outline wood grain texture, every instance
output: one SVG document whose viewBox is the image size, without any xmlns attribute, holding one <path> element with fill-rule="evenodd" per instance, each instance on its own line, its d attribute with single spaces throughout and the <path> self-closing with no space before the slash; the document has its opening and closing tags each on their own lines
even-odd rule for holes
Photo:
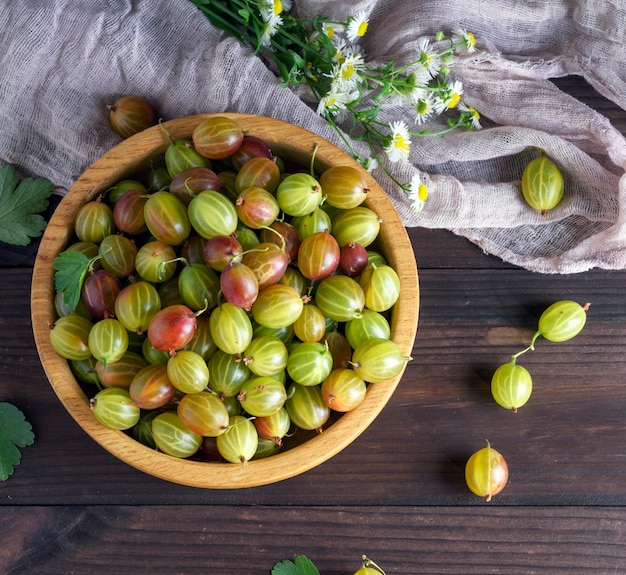
<svg viewBox="0 0 626 575">
<path fill-rule="evenodd" d="M 323 575 L 345 575 L 356 571 L 364 552 L 392 575 L 492 575 L 611 575 L 625 572 L 626 547 L 622 544 L 626 531 L 623 511 L 605 508 L 492 508 L 488 509 L 432 507 L 286 507 L 188 506 L 119 507 L 113 506 L 12 508 L 0 518 L 0 532 L 6 533 L 0 553 L 0 569 L 7 574 L 81 573 L 127 575 L 150 572 L 155 575 L 215 573 L 234 575 L 245 573 L 269 574 L 274 563 L 303 554 L 311 559 Z"/>
</svg>

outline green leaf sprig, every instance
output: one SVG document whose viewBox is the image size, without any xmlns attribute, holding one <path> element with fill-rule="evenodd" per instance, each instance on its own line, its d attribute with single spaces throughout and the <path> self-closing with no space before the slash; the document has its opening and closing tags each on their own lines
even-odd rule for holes
<svg viewBox="0 0 626 575">
<path fill-rule="evenodd" d="M 0 166 L 0 241 L 11 245 L 24 246 L 28 245 L 32 238 L 39 237 L 43 232 L 46 226 L 46 222 L 41 213 L 48 208 L 48 201 L 54 185 L 49 180 L 42 178 L 21 178 L 12 165 Z"/>
<path fill-rule="evenodd" d="M 23 413 L 16 407 L 10 403 L 4 402 L 0 402 L 0 480 L 4 481 L 11 476 L 15 467 L 21 462 L 21 452 L 19 448 L 22 448 L 33 444 L 35 438 L 31 425 L 25 418 Z"/>
<path fill-rule="evenodd" d="M 64 304 L 68 307 L 69 311 L 74 311 L 78 305 L 80 299 L 82 287 L 88 272 L 92 269 L 95 262 L 103 256 L 99 254 L 90 259 L 81 252 L 72 250 L 66 250 L 58 255 L 53 262 L 53 267 L 55 270 L 54 279 L 55 291 L 62 294 Z"/>
</svg>

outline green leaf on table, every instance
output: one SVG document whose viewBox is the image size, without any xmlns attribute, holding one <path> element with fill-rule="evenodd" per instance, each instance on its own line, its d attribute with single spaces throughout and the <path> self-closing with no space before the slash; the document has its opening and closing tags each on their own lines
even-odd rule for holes
<svg viewBox="0 0 626 575">
<path fill-rule="evenodd" d="M 81 252 L 72 250 L 60 252 L 52 264 L 55 270 L 54 278 L 55 292 L 63 294 L 63 300 L 70 311 L 74 311 L 79 303 L 82 287 L 90 266 L 95 259 L 90 259 Z"/>
<path fill-rule="evenodd" d="M 318 570 L 313 563 L 313 562 L 303 555 L 296 557 L 294 562 L 287 560 L 275 564 L 271 572 L 271 575 L 320 575 Z"/>
<path fill-rule="evenodd" d="M 11 165 L 0 166 L 0 241 L 9 244 L 20 246 L 25 246 L 29 244 L 32 238 L 41 236 L 46 226 L 46 220 L 40 215 L 48 206 L 48 200 L 52 192 L 53 184 L 49 180 L 41 178 L 26 178 L 20 181 L 20 177 Z"/>
<path fill-rule="evenodd" d="M 19 448 L 33 444 L 35 437 L 30 423 L 26 421 L 22 412 L 12 404 L 5 402 L 0 402 L 0 480 L 5 481 L 14 472 L 14 467 L 20 463 L 21 455 Z"/>
</svg>

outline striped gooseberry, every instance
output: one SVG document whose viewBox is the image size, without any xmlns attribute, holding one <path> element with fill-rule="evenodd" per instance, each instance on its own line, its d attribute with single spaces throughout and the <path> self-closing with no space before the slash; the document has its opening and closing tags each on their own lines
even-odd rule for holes
<svg viewBox="0 0 626 575">
<path fill-rule="evenodd" d="M 230 416 L 228 427 L 225 432 L 219 435 L 216 440 L 216 446 L 221 456 L 229 462 L 245 464 L 254 457 L 258 446 L 258 434 L 254 425 L 247 417 L 240 415 Z"/>
<path fill-rule="evenodd" d="M 571 300 L 562 300 L 552 304 L 541 314 L 538 324 L 538 332 L 546 339 L 553 342 L 562 342 L 571 339 L 580 333 L 586 322 L 587 315 L 586 313 L 590 305 L 589 303 L 583 305 Z"/>
<path fill-rule="evenodd" d="M 284 384 L 273 376 L 253 376 L 246 381 L 242 386 L 237 396 L 237 398 L 245 412 L 254 417 L 262 417 L 271 415 L 283 407 L 287 397 L 286 390 Z"/>
<path fill-rule="evenodd" d="M 251 321 L 247 312 L 242 308 L 227 301 L 222 303 L 211 311 L 210 316 L 210 333 L 217 347 L 226 353 L 231 354 L 240 354 L 244 352 L 252 340 L 253 330 Z"/>
<path fill-rule="evenodd" d="M 238 194 L 251 187 L 259 187 L 271 193 L 275 192 L 280 181 L 280 170 L 276 162 L 271 159 L 260 156 L 249 159 L 238 171 L 235 180 L 235 188 Z"/>
<path fill-rule="evenodd" d="M 194 196 L 199 193 L 206 190 L 214 190 L 219 191 L 221 187 L 219 178 L 213 170 L 204 166 L 193 166 L 180 172 L 172 179 L 168 186 L 169 192 L 177 197 L 186 206 L 190 203 Z"/>
<path fill-rule="evenodd" d="M 252 306 L 251 311 L 252 316 L 259 325 L 270 328 L 279 328 L 291 325 L 296 321 L 302 312 L 304 304 L 303 300 L 299 293 L 292 287 L 287 285 L 277 283 L 269 286 L 259 292 L 258 296 Z"/>
<path fill-rule="evenodd" d="M 365 297 L 362 289 L 356 280 L 347 276 L 339 275 L 332 275 L 321 280 L 318 285 L 315 294 L 315 298 L 316 304 L 327 317 L 333 320 L 341 322 L 345 322 L 361 316 L 365 303 Z"/>
<path fill-rule="evenodd" d="M 153 347 L 161 351 L 166 351 L 172 355 L 190 342 L 197 328 L 197 320 L 196 313 L 186 305 L 180 304 L 175 304 L 165 307 L 158 311 L 153 317 L 148 327 L 147 334 L 148 339 Z"/>
<path fill-rule="evenodd" d="M 281 339 L 274 335 L 264 335 L 257 337 L 253 337 L 252 341 L 243 354 L 243 360 L 253 374 L 260 376 L 273 376 L 278 374 L 286 368 L 289 354 L 286 345 Z"/>
<path fill-rule="evenodd" d="M 373 383 L 387 380 L 401 374 L 410 358 L 404 355 L 397 344 L 393 340 L 382 338 L 372 338 L 359 345 L 354 351 L 352 355 L 351 364 L 355 372 L 367 382 Z"/>
<path fill-rule="evenodd" d="M 316 232 L 303 239 L 299 248 L 297 259 L 298 268 L 304 277 L 313 281 L 320 280 L 329 276 L 335 272 L 338 266 L 340 258 L 340 249 L 337 241 L 332 234 L 325 232 Z"/>
<path fill-rule="evenodd" d="M 511 361 L 500 366 L 496 369 L 492 377 L 491 384 L 491 390 L 494 400 L 502 407 L 516 412 L 518 408 L 526 404 L 530 397 L 532 392 L 532 378 L 527 369 L 513 361 Z"/>
<path fill-rule="evenodd" d="M 95 365 L 95 369 L 99 382 L 105 387 L 120 387 L 128 389 L 135 375 L 149 364 L 142 355 L 132 351 L 127 351 L 118 361 L 110 363 L 105 367 L 103 362 L 97 361 Z"/>
<path fill-rule="evenodd" d="M 304 430 L 315 430 L 321 432 L 324 424 L 327 422 L 330 416 L 330 409 L 323 399 L 320 386 L 304 386 L 294 382 L 289 387 L 287 393 L 287 399 L 285 403 L 285 407 L 293 424 L 297 427 Z"/>
<path fill-rule="evenodd" d="M 226 117 L 220 116 L 214 116 L 201 121 L 194 129 L 192 135 L 193 144 L 198 153 L 207 158 L 214 160 L 226 158 L 234 153 L 242 143 L 244 135 L 242 128 L 234 121 Z"/>
<path fill-rule="evenodd" d="M 381 221 L 376 213 L 370 208 L 363 206 L 357 206 L 357 207 L 341 211 L 333 221 L 332 232 L 341 248 L 351 242 L 357 243 L 366 248 L 372 244 L 379 234 Z"/>
<path fill-rule="evenodd" d="M 164 243 L 174 246 L 178 246 L 190 235 L 191 227 L 186 206 L 177 196 L 165 190 L 151 194 L 144 206 L 144 218 L 149 231 L 155 239 Z"/>
<path fill-rule="evenodd" d="M 365 299 L 365 307 L 374 311 L 383 312 L 391 308 L 397 301 L 400 295 L 401 284 L 397 273 L 390 265 L 384 265 L 370 264 L 364 269 L 359 278 L 359 283 L 363 290 Z"/>
<path fill-rule="evenodd" d="M 105 318 L 94 323 L 89 333 L 88 339 L 88 343 L 91 353 L 97 360 L 102 361 L 106 370 L 107 364 L 120 360 L 127 350 L 129 343 L 129 339 L 128 332 L 118 320 L 113 318 Z"/>
<path fill-rule="evenodd" d="M 115 103 L 107 106 L 109 113 L 109 122 L 113 131 L 123 138 L 127 138 L 148 128 L 157 124 L 158 120 L 158 115 L 153 105 L 146 99 L 140 96 L 132 95 L 128 95 L 119 98 Z"/>
<path fill-rule="evenodd" d="M 507 484 L 509 476 L 509 472 L 507 463 L 503 456 L 497 451 L 491 447 L 489 441 L 486 441 L 486 446 L 472 454 L 468 460 L 465 467 L 465 475 L 466 483 L 471 492 L 483 498 L 487 501 L 491 501 L 492 497 L 501 492 Z"/>
<path fill-rule="evenodd" d="M 129 284 L 121 289 L 116 298 L 115 303 L 115 316 L 128 331 L 141 334 L 147 330 L 151 320 L 154 316 L 161 308 L 161 299 L 157 290 L 150 282 L 140 280 Z"/>
<path fill-rule="evenodd" d="M 348 209 L 359 206 L 365 199 L 369 190 L 368 185 L 361 171 L 351 166 L 331 166 L 322 173 L 320 177 L 320 181 L 324 194 L 326 202 L 332 206 L 342 209 Z"/>
<path fill-rule="evenodd" d="M 122 288 L 122 284 L 119 278 L 112 273 L 104 269 L 100 269 L 88 274 L 84 282 L 81 292 L 81 297 L 85 306 L 93 318 L 98 319 L 115 316 L 115 305 L 116 299 Z"/>
<path fill-rule="evenodd" d="M 74 223 L 74 230 L 79 240 L 83 242 L 90 242 L 99 244 L 103 238 L 113 233 L 115 227 L 115 223 L 112 210 L 110 206 L 99 199 L 85 203 L 79 210 L 76 215 Z"/>
<path fill-rule="evenodd" d="M 144 207 L 148 198 L 145 189 L 139 188 L 133 188 L 124 192 L 124 194 L 116 200 L 113 206 L 113 212 L 114 222 L 118 230 L 129 235 L 136 235 L 147 231 L 144 215 Z"/>
<path fill-rule="evenodd" d="M 220 279 L 214 270 L 202 262 L 184 265 L 178 277 L 178 290 L 182 299 L 187 306 L 196 311 L 211 309 L 217 305 L 219 300 L 220 284 Z"/>
<path fill-rule="evenodd" d="M 235 206 L 226 196 L 214 190 L 205 190 L 194 197 L 188 205 L 188 214 L 190 222 L 196 232 L 203 238 L 208 239 L 217 235 L 231 235 L 237 230 L 238 218 Z"/>
<path fill-rule="evenodd" d="M 100 262 L 103 268 L 120 278 L 126 278 L 132 275 L 135 270 L 135 262 L 137 251 L 137 247 L 134 241 L 129 238 L 118 233 L 107 235 L 103 238 L 99 246 Z"/>
<path fill-rule="evenodd" d="M 276 197 L 280 207 L 287 215 L 294 217 L 304 216 L 311 213 L 320 206 L 323 198 L 321 184 L 312 176 L 305 173 L 297 173 L 288 175 L 281 181 L 276 190 Z"/>
<path fill-rule="evenodd" d="M 209 384 L 210 374 L 207 363 L 199 353 L 189 350 L 184 349 L 177 352 L 176 355 L 170 357 L 166 365 L 167 374 L 170 381 L 175 388 L 185 394 L 194 394 L 205 390 Z"/>
<path fill-rule="evenodd" d="M 88 342 L 89 334 L 93 326 L 92 322 L 85 317 L 74 313 L 70 313 L 57 319 L 51 327 L 50 334 L 50 342 L 55 351 L 62 357 L 69 360 L 81 360 L 86 359 L 92 356 Z"/>
<path fill-rule="evenodd" d="M 213 392 L 226 397 L 233 397 L 237 395 L 243 384 L 246 381 L 251 377 L 251 372 L 244 361 L 241 360 L 241 356 L 237 354 L 230 354 L 219 349 L 209 358 L 207 363 L 210 375 L 210 387 Z"/>
<path fill-rule="evenodd" d="M 152 421 L 152 433 L 157 449 L 171 456 L 181 458 L 186 458 L 191 456 L 197 452 L 202 443 L 202 436 L 186 427 L 175 411 L 166 411 L 156 416 Z"/>
<path fill-rule="evenodd" d="M 321 386 L 321 392 L 324 400 L 332 410 L 339 412 L 345 412 L 350 411 L 358 406 L 365 399 L 367 387 L 365 381 L 352 370 L 348 368 L 332 370 Z"/>
<path fill-rule="evenodd" d="M 219 397 L 208 391 L 201 391 L 197 393 L 188 393 L 182 397 L 177 407 L 177 413 L 180 419 L 187 428 L 200 435 L 206 437 L 215 437 L 225 432 L 228 427 L 229 419 L 228 412 L 224 403 Z"/>
<path fill-rule="evenodd" d="M 128 389 L 131 397 L 136 405 L 145 410 L 150 410 L 160 408 L 164 406 L 173 399 L 176 393 L 176 389 L 172 384 L 168 376 L 166 365 L 156 364 L 150 364 L 139 371 L 134 377 Z"/>
<path fill-rule="evenodd" d="M 105 426 L 113 429 L 122 430 L 130 429 L 139 421 L 141 410 L 133 401 L 127 389 L 116 387 L 101 389 L 94 397 L 90 399 L 90 408 L 97 420 Z"/>
<path fill-rule="evenodd" d="M 529 206 L 544 214 L 549 210 L 557 206 L 561 200 L 564 192 L 564 180 L 561 172 L 556 164 L 543 153 L 540 157 L 536 158 L 529 163 L 523 171 L 521 185 L 523 196 Z"/>
<path fill-rule="evenodd" d="M 310 386 L 321 384 L 331 372 L 333 367 L 333 358 L 331 352 L 325 344 L 318 342 L 302 342 L 293 346 L 289 354 L 286 369 L 291 379 L 301 385 Z"/>
</svg>

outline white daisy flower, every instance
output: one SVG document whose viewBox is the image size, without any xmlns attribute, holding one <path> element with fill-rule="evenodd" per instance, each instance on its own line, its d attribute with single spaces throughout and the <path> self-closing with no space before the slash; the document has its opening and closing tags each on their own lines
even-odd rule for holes
<svg viewBox="0 0 626 575">
<path fill-rule="evenodd" d="M 410 135 L 407 125 L 404 121 L 395 121 L 390 126 L 391 134 L 386 145 L 385 144 L 384 150 L 389 160 L 394 163 L 399 161 L 404 162 L 408 161 L 410 153 L 411 142 Z"/>
<path fill-rule="evenodd" d="M 451 39 L 454 44 L 459 44 L 455 51 L 459 54 L 472 53 L 477 51 L 475 38 L 473 34 L 462 29 L 457 29 L 453 31 Z"/>
<path fill-rule="evenodd" d="M 334 41 L 339 40 L 339 36 L 343 30 L 343 27 L 339 24 L 332 22 L 324 22 L 322 25 L 322 30 L 329 40 Z"/>
<path fill-rule="evenodd" d="M 368 19 L 365 11 L 359 11 L 355 16 L 351 16 L 348 20 L 348 24 L 346 32 L 348 39 L 352 42 L 358 41 L 366 32 L 368 27 Z"/>
<path fill-rule="evenodd" d="M 469 117 L 471 121 L 472 128 L 478 130 L 482 128 L 480 121 L 480 113 L 474 108 L 470 106 L 466 106 L 464 103 L 460 102 L 458 106 L 458 109 Z"/>
<path fill-rule="evenodd" d="M 341 91 L 331 91 L 320 99 L 318 104 L 317 111 L 318 115 L 324 116 L 326 111 L 333 113 L 335 113 L 346 108 L 346 104 L 350 101 L 348 93 Z"/>
<path fill-rule="evenodd" d="M 463 92 L 463 87 L 462 82 L 456 80 L 449 85 L 443 98 L 444 103 L 447 108 L 451 109 L 456 107 L 459 103 L 461 99 Z"/>
<path fill-rule="evenodd" d="M 359 74 L 365 67 L 365 62 L 362 55 L 357 52 L 353 52 L 345 57 L 339 68 L 339 78 L 344 82 L 351 84 L 357 83 L 359 79 Z"/>
<path fill-rule="evenodd" d="M 433 77 L 437 76 L 441 68 L 442 63 L 437 53 L 430 45 L 430 39 L 427 37 L 422 37 L 418 43 L 418 57 L 417 62 Z"/>
<path fill-rule="evenodd" d="M 434 109 L 434 104 L 432 96 L 428 93 L 424 93 L 423 97 L 420 98 L 416 101 L 414 101 L 414 108 L 416 116 L 414 121 L 419 125 L 425 123 L 435 110 Z"/>
<path fill-rule="evenodd" d="M 291 6 L 291 1 L 289 0 L 281 1 L 283 0 L 264 0 L 259 3 L 259 10 L 262 18 L 264 22 L 270 22 L 272 18 L 276 16 L 280 16 L 284 10 L 288 10 Z"/>
<path fill-rule="evenodd" d="M 420 174 L 416 173 L 412 178 L 409 185 L 408 197 L 412 204 L 413 209 L 417 212 L 423 211 L 422 210 L 428 197 L 428 188 L 422 181 Z"/>
<path fill-rule="evenodd" d="M 271 39 L 276 33 L 283 22 L 281 15 L 275 16 L 272 15 L 270 19 L 263 25 L 261 40 L 261 45 L 267 47 L 271 47 Z"/>
<path fill-rule="evenodd" d="M 377 160 L 376 159 L 372 157 L 367 157 L 369 158 L 364 158 L 360 159 L 360 162 L 364 169 L 369 173 L 371 173 L 378 168 L 379 164 Z"/>
</svg>

